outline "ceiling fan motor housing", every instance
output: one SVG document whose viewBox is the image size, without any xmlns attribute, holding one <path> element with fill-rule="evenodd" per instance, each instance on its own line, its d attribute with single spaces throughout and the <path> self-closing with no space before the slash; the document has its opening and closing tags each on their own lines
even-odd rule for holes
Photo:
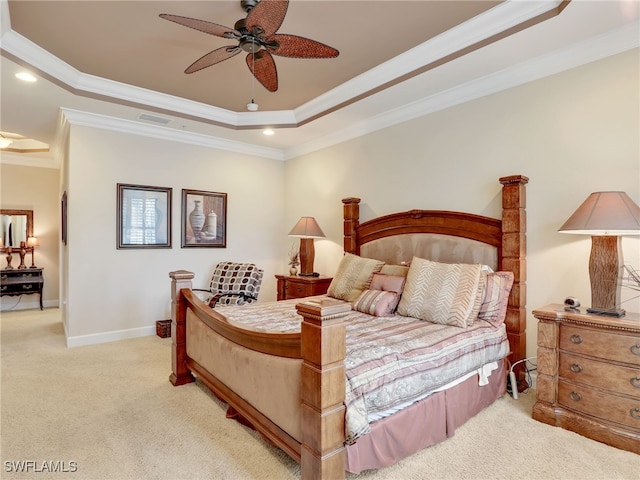
<svg viewBox="0 0 640 480">
<path fill-rule="evenodd" d="M 241 3 L 241 7 L 244 11 L 248 13 L 249 11 L 259 3 L 259 0 L 241 0 L 240 3 Z"/>
</svg>

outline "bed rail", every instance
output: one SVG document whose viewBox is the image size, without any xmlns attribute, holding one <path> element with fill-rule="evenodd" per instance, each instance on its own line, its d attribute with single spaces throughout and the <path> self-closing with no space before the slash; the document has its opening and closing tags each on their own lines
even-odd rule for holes
<svg viewBox="0 0 640 480">
<path fill-rule="evenodd" d="M 191 290 L 194 273 L 182 270 L 169 273 L 171 280 L 172 308 L 172 370 L 170 381 L 175 386 L 195 381 L 192 371 L 200 376 L 203 382 L 220 398 L 232 407 L 268 440 L 281 448 L 300 463 L 303 479 L 344 479 L 345 469 L 345 454 L 344 450 L 345 434 L 344 420 L 346 329 L 343 318 L 352 309 L 349 303 L 327 299 L 320 301 L 304 301 L 296 305 L 296 310 L 303 317 L 300 334 L 265 333 L 246 330 L 230 324 L 226 318 L 204 304 Z M 242 347 L 267 355 L 303 359 L 300 386 L 302 439 L 298 442 L 267 417 L 208 372 L 205 368 L 189 357 L 187 351 L 187 311 L 192 312 L 197 318 L 222 337 Z"/>
</svg>

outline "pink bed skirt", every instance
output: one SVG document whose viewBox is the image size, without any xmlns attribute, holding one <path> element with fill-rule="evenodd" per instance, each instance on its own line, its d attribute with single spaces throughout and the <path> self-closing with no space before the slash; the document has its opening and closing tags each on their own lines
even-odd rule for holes
<svg viewBox="0 0 640 480">
<path fill-rule="evenodd" d="M 359 473 L 364 470 L 384 468 L 426 447 L 434 445 L 454 435 L 456 429 L 504 394 L 506 390 L 506 374 L 504 362 L 500 362 L 500 368 L 491 373 L 488 385 L 478 386 L 478 376 L 471 377 L 465 381 L 447 390 L 436 393 L 390 416 L 375 422 L 372 426 L 371 432 L 357 440 L 355 444 L 346 446 L 346 470 L 352 473 Z"/>
</svg>

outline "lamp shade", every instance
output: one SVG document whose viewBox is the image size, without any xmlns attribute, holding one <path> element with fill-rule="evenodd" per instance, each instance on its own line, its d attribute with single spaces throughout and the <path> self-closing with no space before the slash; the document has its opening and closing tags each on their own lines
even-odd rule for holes
<svg viewBox="0 0 640 480">
<path fill-rule="evenodd" d="M 300 219 L 290 232 L 288 236 L 292 236 L 306 238 L 324 238 L 325 235 L 314 218 L 312 217 L 301 217 Z"/>
<path fill-rule="evenodd" d="M 27 240 L 27 246 L 30 247 L 34 247 L 39 246 L 39 243 L 37 237 L 28 237 Z"/>
<path fill-rule="evenodd" d="M 625 192 L 617 191 L 593 192 L 560 228 L 558 232 L 565 233 L 580 234 L 601 236 L 608 235 L 614 236 L 623 235 L 640 235 L 640 208 Z"/>
</svg>

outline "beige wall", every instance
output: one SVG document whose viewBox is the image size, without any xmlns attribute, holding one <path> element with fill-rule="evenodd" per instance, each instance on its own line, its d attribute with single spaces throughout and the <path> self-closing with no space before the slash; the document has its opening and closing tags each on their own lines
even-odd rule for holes
<svg viewBox="0 0 640 480">
<path fill-rule="evenodd" d="M 280 271 L 283 260 L 279 253 L 283 240 L 283 163 L 196 146 L 80 126 L 71 126 L 68 156 L 66 166 L 69 201 L 69 240 L 66 253 L 68 264 L 67 332 L 69 345 L 83 344 L 154 332 L 155 320 L 169 318 L 170 294 L 169 271 L 183 269 L 196 272 L 194 287 L 203 288 L 208 284 L 214 264 L 223 260 L 254 262 L 266 271 L 259 299 L 275 301 L 276 293 L 274 274 Z M 172 249 L 116 249 L 116 183 L 172 187 Z M 227 248 L 181 248 L 181 189 L 203 190 L 228 193 Z"/>
<path fill-rule="evenodd" d="M 43 168 L 11 164 L 2 162 L 0 166 L 0 208 L 7 209 L 19 209 L 34 210 L 34 235 L 38 238 L 40 246 L 36 248 L 34 261 L 37 266 L 44 268 L 43 302 L 45 306 L 57 306 L 59 295 L 59 265 L 58 258 L 59 230 L 59 207 L 58 186 L 59 170 L 52 168 Z M 33 307 L 38 306 L 38 297 L 34 295 L 28 295 L 21 297 L 3 297 L 1 303 L 2 309 Z M 19 263 L 19 256 L 14 253 L 12 264 L 15 268 Z M 31 266 L 31 255 L 27 253 L 26 264 Z M 3 269 L 6 263 L 3 254 L 0 259 Z"/>
<path fill-rule="evenodd" d="M 338 264 L 342 250 L 341 197 L 362 197 L 361 221 L 383 214 L 415 208 L 459 210 L 500 217 L 500 185 L 497 179 L 504 175 L 523 174 L 531 179 L 527 187 L 528 223 L 528 353 L 534 356 L 536 351 L 536 324 L 530 310 L 574 295 L 590 305 L 588 262 L 591 242 L 589 237 L 560 234 L 556 231 L 591 192 L 602 190 L 624 190 L 640 204 L 639 96 L 638 49 L 433 114 L 286 162 L 286 225 L 292 225 L 302 214 L 316 217 L 328 238 L 316 242 L 316 271 L 331 274 Z M 626 263 L 640 268 L 640 244 L 637 237 L 624 237 L 623 246 Z M 623 304 L 629 311 L 640 311 L 638 299 Z M 638 294 L 625 288 L 624 299 Z"/>
</svg>

